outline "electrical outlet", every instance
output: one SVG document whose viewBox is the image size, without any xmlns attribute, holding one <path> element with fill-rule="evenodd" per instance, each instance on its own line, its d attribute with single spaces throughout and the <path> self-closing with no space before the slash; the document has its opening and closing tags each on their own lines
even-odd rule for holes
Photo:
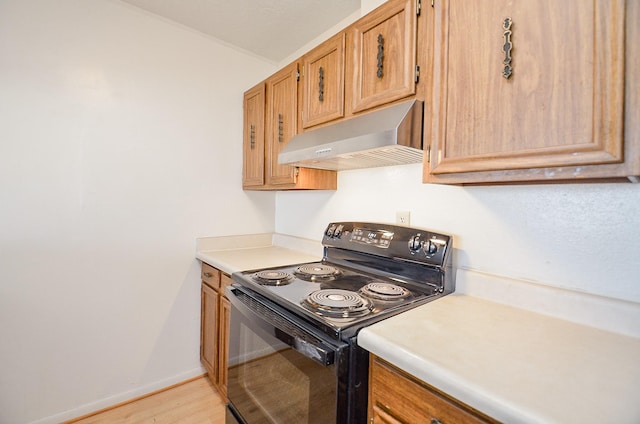
<svg viewBox="0 0 640 424">
<path fill-rule="evenodd" d="M 396 223 L 400 225 L 407 226 L 411 225 L 410 224 L 410 212 L 408 211 L 397 211 L 396 214 Z"/>
</svg>

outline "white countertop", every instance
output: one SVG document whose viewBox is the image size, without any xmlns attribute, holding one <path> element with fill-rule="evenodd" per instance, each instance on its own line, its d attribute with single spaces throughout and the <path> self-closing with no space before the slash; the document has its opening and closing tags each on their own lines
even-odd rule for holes
<svg viewBox="0 0 640 424">
<path fill-rule="evenodd" d="M 322 256 L 314 256 L 278 246 L 259 247 L 230 250 L 219 250 L 199 252 L 197 258 L 210 265 L 228 274 L 238 271 L 266 268 L 294 264 L 317 261 Z"/>
<path fill-rule="evenodd" d="M 196 253 L 196 257 L 202 261 L 228 274 L 235 272 L 317 261 L 322 258 L 322 246 L 319 242 L 280 235 L 266 234 L 220 237 L 215 237 L 199 239 Z M 276 244 L 277 243 L 295 245 L 295 249 Z"/>
<path fill-rule="evenodd" d="M 435 387 L 486 414 L 506 423 L 640 423 L 640 339 L 586 326 L 466 295 L 452 294 L 361 330 L 357 343 L 371 352 Z"/>
</svg>

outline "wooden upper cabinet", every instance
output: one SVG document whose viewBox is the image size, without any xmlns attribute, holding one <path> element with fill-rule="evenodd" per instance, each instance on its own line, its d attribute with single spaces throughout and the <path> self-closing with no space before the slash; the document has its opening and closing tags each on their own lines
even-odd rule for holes
<svg viewBox="0 0 640 424">
<path fill-rule="evenodd" d="M 333 120 L 344 116 L 344 71 L 345 33 L 340 33 L 322 44 L 305 55 L 302 60 L 303 66 L 303 82 L 302 127 L 306 128 Z"/>
<path fill-rule="evenodd" d="M 264 184 L 264 146 L 265 130 L 264 126 L 265 120 L 265 84 L 261 83 L 244 93 L 243 108 L 244 118 L 243 141 L 243 187 L 260 186 Z"/>
<path fill-rule="evenodd" d="M 278 164 L 278 154 L 297 132 L 298 124 L 298 63 L 294 62 L 279 71 L 266 81 L 266 132 L 265 139 L 266 173 L 265 184 L 261 189 L 269 190 L 314 189 L 335 190 L 337 185 L 337 173 L 334 171 L 300 168 L 294 166 Z"/>
<path fill-rule="evenodd" d="M 359 112 L 415 94 L 416 86 L 416 45 L 417 17 L 415 0 L 390 0 L 352 25 L 351 30 L 353 48 L 352 79 L 353 77 L 352 104 L 353 112 Z"/>
<path fill-rule="evenodd" d="M 266 152 L 267 171 L 266 184 L 294 184 L 296 167 L 278 164 L 278 154 L 286 144 L 297 132 L 297 93 L 298 67 L 297 63 L 292 63 L 278 72 L 268 79 L 266 84 L 267 102 L 267 119 Z"/>
<path fill-rule="evenodd" d="M 440 0 L 435 3 L 433 98 L 432 109 L 431 151 L 424 173 L 424 182 L 477 182 L 564 179 L 602 176 L 593 165 L 622 163 L 625 158 L 624 143 L 625 2 L 621 0 L 543 0 L 520 2 L 509 0 L 487 0 L 470 2 L 465 0 Z"/>
<path fill-rule="evenodd" d="M 298 119 L 298 64 L 295 62 L 278 72 L 268 79 L 245 92 L 243 104 L 244 113 L 243 148 L 243 188 L 247 190 L 269 190 L 312 189 L 335 190 L 337 185 L 337 175 L 335 171 L 311 169 L 300 169 L 294 166 L 278 164 L 278 154 L 290 139 L 297 133 Z"/>
</svg>

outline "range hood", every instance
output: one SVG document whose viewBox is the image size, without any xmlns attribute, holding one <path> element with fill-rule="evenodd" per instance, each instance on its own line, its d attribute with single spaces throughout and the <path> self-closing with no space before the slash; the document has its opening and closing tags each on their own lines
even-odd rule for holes
<svg viewBox="0 0 640 424">
<path fill-rule="evenodd" d="M 422 141 L 423 101 L 412 100 L 303 133 L 294 136 L 280 152 L 278 158 L 279 164 L 288 164 L 301 167 L 331 170 L 344 170 L 416 163 L 421 163 L 423 159 Z"/>
</svg>

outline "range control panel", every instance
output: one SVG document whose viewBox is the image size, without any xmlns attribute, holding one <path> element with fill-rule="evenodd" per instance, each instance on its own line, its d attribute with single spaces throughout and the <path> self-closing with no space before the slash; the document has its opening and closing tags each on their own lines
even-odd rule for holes
<svg viewBox="0 0 640 424">
<path fill-rule="evenodd" d="M 386 224 L 357 222 L 337 222 L 328 224 L 323 237 L 323 246 L 332 247 L 367 253 L 390 258 L 397 258 L 439 266 L 443 265 L 446 256 L 451 245 L 451 236 L 437 233 L 427 230 Z"/>
</svg>

